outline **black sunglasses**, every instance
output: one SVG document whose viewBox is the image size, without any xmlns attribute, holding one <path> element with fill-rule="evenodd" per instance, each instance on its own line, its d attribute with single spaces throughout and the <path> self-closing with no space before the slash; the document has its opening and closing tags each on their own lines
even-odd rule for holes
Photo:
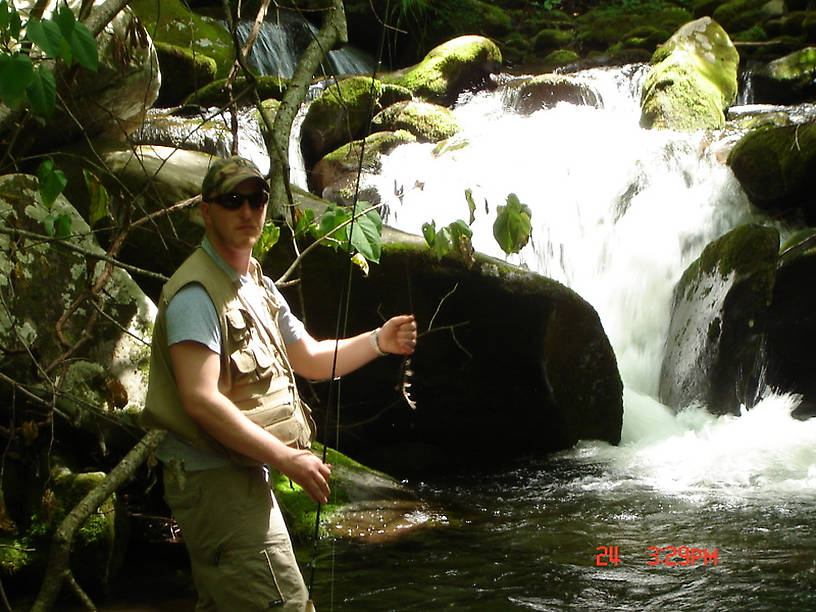
<svg viewBox="0 0 816 612">
<path fill-rule="evenodd" d="M 259 191 L 247 194 L 242 194 L 234 192 L 213 196 L 210 200 L 229 210 L 236 210 L 240 208 L 245 200 L 249 202 L 250 207 L 255 210 L 262 208 L 268 202 L 269 194 L 265 191 Z"/>
</svg>

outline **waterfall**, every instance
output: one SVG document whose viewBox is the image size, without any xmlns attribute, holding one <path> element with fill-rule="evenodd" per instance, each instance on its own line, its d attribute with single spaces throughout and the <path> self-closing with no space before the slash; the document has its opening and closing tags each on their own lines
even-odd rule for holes
<svg viewBox="0 0 816 612">
<path fill-rule="evenodd" d="M 284 78 L 291 78 L 300 55 L 312 40 L 318 30 L 310 23 L 298 15 L 287 11 L 278 11 L 268 17 L 263 23 L 248 60 L 250 65 L 262 75 L 272 75 Z M 325 74 L 355 74 L 372 73 L 375 60 L 362 51 L 348 45 L 341 49 L 328 52 L 328 67 L 324 68 Z M 239 39 L 243 43 L 251 30 L 253 23 L 249 21 L 243 21 L 238 24 L 237 31 Z"/>
<path fill-rule="evenodd" d="M 491 234 L 497 208 L 511 192 L 532 209 L 533 239 L 522 252 L 507 259 L 566 284 L 591 303 L 597 309 L 616 353 L 624 381 L 629 391 L 655 398 L 674 284 L 687 266 L 708 242 L 748 217 L 748 204 L 730 171 L 714 157 L 703 133 L 687 134 L 639 129 L 639 84 L 643 69 L 631 66 L 626 70 L 592 70 L 580 75 L 599 92 L 604 102 L 603 109 L 564 103 L 523 117 L 506 108 L 502 91 L 482 93 L 461 101 L 454 111 L 463 128 L 454 143 L 436 155 L 431 144 L 402 145 L 384 160 L 382 173 L 376 180 L 381 194 L 402 193 L 401 197 L 389 197 L 390 223 L 404 230 L 420 234 L 421 223 L 434 219 L 438 227 L 467 216 L 464 191 L 471 188 L 477 207 L 477 219 L 473 225 L 475 249 L 504 258 Z"/>
</svg>

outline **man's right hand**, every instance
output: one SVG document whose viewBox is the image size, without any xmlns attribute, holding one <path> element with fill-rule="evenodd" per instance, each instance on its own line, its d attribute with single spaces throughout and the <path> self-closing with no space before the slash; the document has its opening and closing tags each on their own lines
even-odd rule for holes
<svg viewBox="0 0 816 612">
<path fill-rule="evenodd" d="M 328 483 L 331 473 L 331 465 L 323 463 L 321 459 L 308 450 L 299 450 L 293 449 L 285 464 L 278 466 L 279 470 L 293 481 L 300 485 L 313 501 L 323 504 L 327 504 L 330 491 Z"/>
</svg>

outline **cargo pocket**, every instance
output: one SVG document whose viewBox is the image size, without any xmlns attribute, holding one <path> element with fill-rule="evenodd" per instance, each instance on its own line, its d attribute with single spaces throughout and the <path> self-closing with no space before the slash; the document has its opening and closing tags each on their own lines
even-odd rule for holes
<svg viewBox="0 0 816 612">
<path fill-rule="evenodd" d="M 220 591 L 215 598 L 220 608 L 235 610 L 277 610 L 302 612 L 308 599 L 308 593 L 297 565 L 294 556 L 286 546 L 269 545 L 264 548 L 238 548 L 224 551 L 217 557 L 218 573 L 223 579 Z"/>
</svg>

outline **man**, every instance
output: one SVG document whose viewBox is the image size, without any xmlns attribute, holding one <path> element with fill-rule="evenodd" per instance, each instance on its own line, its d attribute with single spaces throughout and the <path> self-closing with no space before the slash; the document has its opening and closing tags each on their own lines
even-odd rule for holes
<svg viewBox="0 0 816 612">
<path fill-rule="evenodd" d="M 270 491 L 265 466 L 270 466 L 300 485 L 315 502 L 327 503 L 331 469 L 308 449 L 315 433 L 309 410 L 298 396 L 293 373 L 316 380 L 343 375 L 386 353 L 412 354 L 416 343 L 416 326 L 412 314 L 393 317 L 376 330 L 343 340 L 315 340 L 291 312 L 287 303 L 250 254 L 264 224 L 269 185 L 251 161 L 234 157 L 213 162 L 203 182 L 200 208 L 205 224 L 205 239 L 165 285 L 160 298 L 153 339 L 150 376 L 143 425 L 167 429 L 169 434 L 156 453 L 164 464 L 165 497 L 179 525 L 189 553 L 198 596 L 197 610 L 242 611 L 276 609 L 300 612 L 313 609 L 279 509 Z"/>
</svg>

